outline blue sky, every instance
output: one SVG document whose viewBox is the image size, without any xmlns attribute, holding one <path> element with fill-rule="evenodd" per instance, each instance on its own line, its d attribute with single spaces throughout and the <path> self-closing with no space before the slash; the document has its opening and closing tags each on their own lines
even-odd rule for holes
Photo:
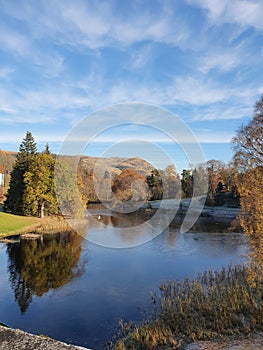
<svg viewBox="0 0 263 350">
<path fill-rule="evenodd" d="M 41 149 L 46 142 L 50 144 L 52 151 L 57 152 L 65 137 L 80 119 L 106 106 L 126 102 L 139 102 L 163 107 L 185 121 L 202 145 L 207 159 L 215 158 L 228 161 L 231 157 L 231 147 L 229 143 L 237 128 L 251 118 L 255 103 L 263 92 L 263 2 L 259 0 L 209 0 L 87 1 L 80 0 L 72 1 L 26 0 L 22 1 L 0 0 L 0 149 L 16 150 L 27 130 L 31 130 Z M 106 139 L 97 140 L 89 149 L 90 155 L 98 155 L 118 138 L 116 130 Z M 162 139 L 159 143 L 168 153 L 170 146 Z M 91 123 L 99 122 L 95 113 Z M 178 156 L 171 154 L 175 161 Z"/>
</svg>

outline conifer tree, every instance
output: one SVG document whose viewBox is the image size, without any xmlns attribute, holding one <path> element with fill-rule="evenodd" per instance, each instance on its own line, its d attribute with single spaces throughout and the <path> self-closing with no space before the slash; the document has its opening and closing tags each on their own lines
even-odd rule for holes
<svg viewBox="0 0 263 350">
<path fill-rule="evenodd" d="M 146 181 L 148 185 L 150 192 L 150 200 L 158 200 L 162 199 L 163 195 L 163 183 L 162 178 L 160 172 L 156 169 L 154 168 L 151 172 L 151 174 L 146 177 Z"/>
<path fill-rule="evenodd" d="M 50 150 L 49 145 L 50 144 L 46 143 L 45 150 L 43 153 L 50 155 L 51 154 Z"/>
<path fill-rule="evenodd" d="M 20 145 L 19 151 L 17 154 L 16 161 L 13 170 L 11 174 L 10 185 L 4 207 L 5 211 L 10 212 L 14 214 L 18 214 L 22 215 L 24 214 L 23 201 L 24 189 L 25 191 L 24 176 L 25 172 L 28 171 L 29 164 L 32 159 L 37 153 L 37 149 L 36 144 L 32 135 L 31 132 L 27 131 L 26 135 L 21 144 Z"/>
</svg>

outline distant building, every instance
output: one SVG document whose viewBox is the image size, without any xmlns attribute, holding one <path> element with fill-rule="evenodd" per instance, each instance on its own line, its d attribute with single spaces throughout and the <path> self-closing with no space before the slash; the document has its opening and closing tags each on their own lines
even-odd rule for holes
<svg viewBox="0 0 263 350">
<path fill-rule="evenodd" d="M 0 166 L 0 200 L 3 200 L 4 196 L 4 168 L 1 164 Z"/>
<path fill-rule="evenodd" d="M 4 168 L 1 164 L 0 167 L 0 187 L 4 187 Z"/>
</svg>

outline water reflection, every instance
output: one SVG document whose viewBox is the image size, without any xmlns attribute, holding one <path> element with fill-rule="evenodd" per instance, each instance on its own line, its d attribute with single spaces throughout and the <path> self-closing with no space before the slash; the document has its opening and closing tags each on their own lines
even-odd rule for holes
<svg viewBox="0 0 263 350">
<path fill-rule="evenodd" d="M 15 299 L 19 306 L 22 314 L 25 313 L 29 306 L 33 295 L 41 296 L 50 290 L 58 288 L 66 284 L 74 278 L 83 274 L 84 270 L 83 265 L 79 266 L 79 260 L 82 250 L 81 245 L 82 237 L 75 233 L 63 233 L 55 236 L 46 235 L 41 239 L 23 240 L 19 243 L 7 244 L 7 250 L 9 259 L 8 266 L 10 274 L 10 285 L 14 292 Z"/>
<path fill-rule="evenodd" d="M 85 237 L 90 241 L 104 246 L 118 248 L 126 248 L 135 245 L 140 245 L 155 238 L 156 236 L 154 229 L 160 227 L 166 227 L 165 221 L 170 222 L 169 214 L 164 213 L 160 216 L 154 216 L 154 212 L 146 211 L 139 211 L 127 214 L 113 212 L 101 205 L 98 207 L 89 209 L 89 215 L 87 215 L 87 224 Z M 210 233 L 212 234 L 217 233 L 230 235 L 230 223 L 218 223 L 210 218 L 200 218 L 187 233 Z M 180 215 L 177 215 L 169 225 L 173 232 L 169 231 L 168 243 L 170 247 L 174 247 L 176 243 L 176 239 L 175 232 L 179 232 L 181 227 L 182 219 Z M 198 234 L 192 238 L 198 240 Z M 147 222 L 151 219 L 151 223 Z"/>
<path fill-rule="evenodd" d="M 94 209 L 95 204 L 91 209 L 89 208 L 87 217 L 89 220 L 89 225 L 95 222 L 98 224 L 103 224 L 106 226 L 112 226 L 118 228 L 129 228 L 133 227 L 138 226 L 149 220 L 154 214 L 153 212 L 149 211 L 148 212 L 144 210 L 139 210 L 133 213 L 125 213 L 113 212 L 100 204 L 100 209 Z"/>
</svg>

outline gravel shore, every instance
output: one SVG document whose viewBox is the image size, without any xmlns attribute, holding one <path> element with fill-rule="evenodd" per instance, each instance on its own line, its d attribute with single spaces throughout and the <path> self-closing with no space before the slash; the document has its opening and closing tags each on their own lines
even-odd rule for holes
<svg viewBox="0 0 263 350">
<path fill-rule="evenodd" d="M 83 347 L 75 346 L 60 342 L 44 336 L 37 336 L 17 329 L 13 329 L 2 326 L 0 326 L 0 350 L 60 350 L 90 350 Z"/>
</svg>

